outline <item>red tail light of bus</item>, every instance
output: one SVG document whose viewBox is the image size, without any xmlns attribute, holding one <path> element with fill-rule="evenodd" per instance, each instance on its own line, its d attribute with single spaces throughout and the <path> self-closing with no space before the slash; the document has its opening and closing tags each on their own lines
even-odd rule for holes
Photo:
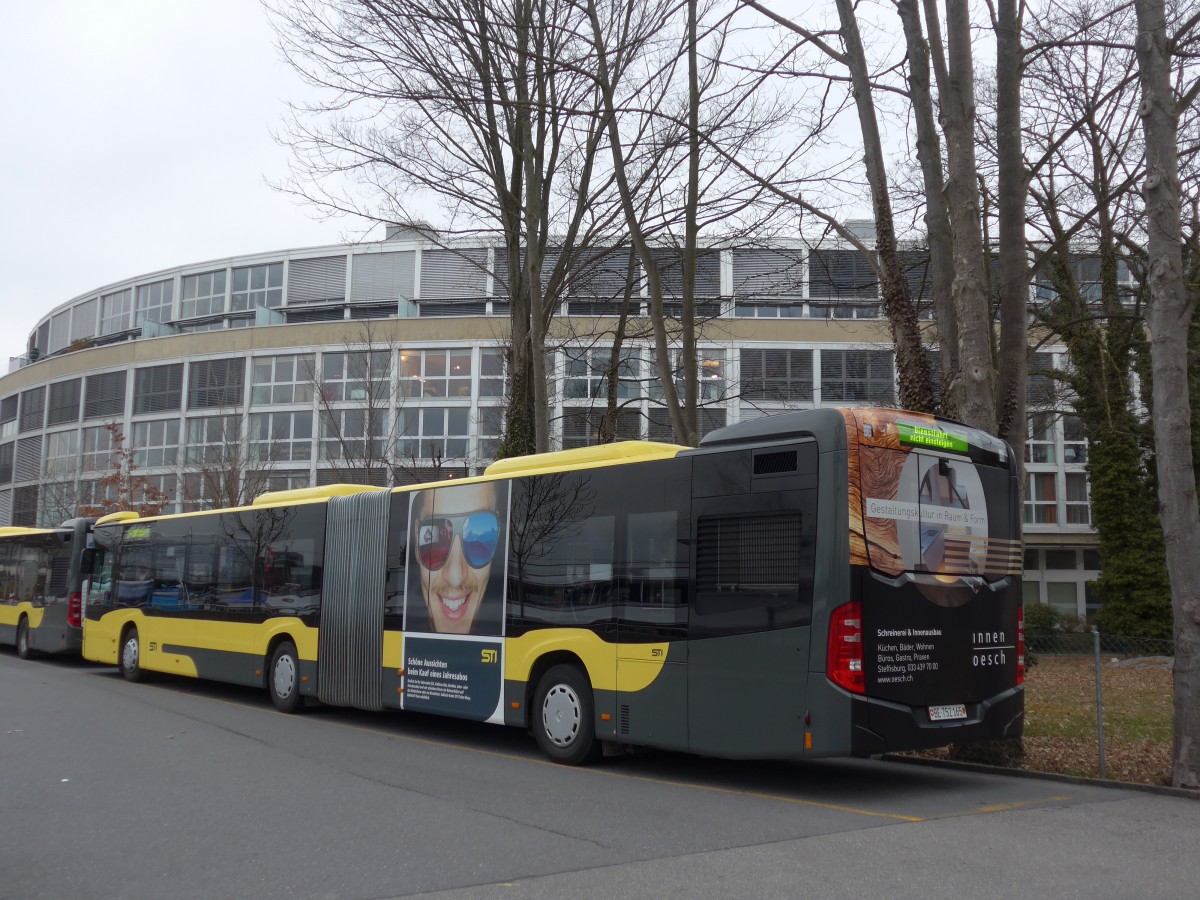
<svg viewBox="0 0 1200 900">
<path fill-rule="evenodd" d="M 865 694 L 865 675 L 863 669 L 863 659 L 862 604 L 856 600 L 837 607 L 832 613 L 829 628 L 826 668 L 827 676 L 832 682 L 848 691 L 858 694 Z"/>
<path fill-rule="evenodd" d="M 68 602 L 68 612 L 67 617 L 68 625 L 72 627 L 82 627 L 82 597 L 81 592 L 74 592 L 69 595 Z"/>
<path fill-rule="evenodd" d="M 1017 661 L 1016 684 L 1021 685 L 1025 679 L 1025 645 L 1024 622 L 1023 607 L 1018 607 L 1017 614 L 1017 642 L 1016 649 Z"/>
</svg>

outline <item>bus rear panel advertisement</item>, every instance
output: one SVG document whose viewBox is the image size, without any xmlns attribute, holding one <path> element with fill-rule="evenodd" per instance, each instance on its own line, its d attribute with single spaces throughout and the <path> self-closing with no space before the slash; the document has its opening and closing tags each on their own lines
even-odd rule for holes
<svg viewBox="0 0 1200 900">
<path fill-rule="evenodd" d="M 84 656 L 117 666 L 131 680 L 154 670 L 265 687 L 278 709 L 297 712 L 307 702 L 426 712 L 529 728 L 548 757 L 567 764 L 594 760 L 604 744 L 655 747 L 740 758 L 858 755 L 1020 735 L 1023 718 L 1020 549 L 1015 467 L 1005 444 L 971 429 L 928 416 L 883 409 L 821 409 L 763 418 L 714 431 L 695 448 L 649 443 L 623 443 L 500 461 L 480 477 L 393 490 L 337 485 L 263 495 L 250 507 L 147 519 L 115 517 L 100 521 L 86 606 Z"/>
</svg>

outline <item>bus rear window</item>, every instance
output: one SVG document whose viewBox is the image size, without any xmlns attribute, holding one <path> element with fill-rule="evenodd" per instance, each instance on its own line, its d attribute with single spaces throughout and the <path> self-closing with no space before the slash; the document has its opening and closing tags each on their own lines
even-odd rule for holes
<svg viewBox="0 0 1200 900">
<path fill-rule="evenodd" d="M 970 459 L 924 451 L 861 447 L 860 452 L 863 522 L 870 567 L 889 575 L 911 572 L 945 576 L 974 576 L 996 578 L 1021 570 L 1020 544 L 1006 538 L 1013 514 L 1009 470 L 975 464 Z"/>
</svg>

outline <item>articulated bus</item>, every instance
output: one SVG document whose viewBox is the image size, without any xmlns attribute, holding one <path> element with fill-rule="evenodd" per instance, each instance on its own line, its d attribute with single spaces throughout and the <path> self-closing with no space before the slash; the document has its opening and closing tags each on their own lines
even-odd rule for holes
<svg viewBox="0 0 1200 900">
<path fill-rule="evenodd" d="M 592 760 L 608 747 L 655 747 L 735 758 L 792 758 L 864 755 L 1021 735 L 1023 724 L 1022 561 L 1016 464 L 1005 442 L 957 423 L 891 409 L 814 409 L 762 418 L 713 431 L 695 448 L 633 441 L 498 461 L 478 477 L 390 489 L 343 485 L 263 494 L 250 507 L 141 519 L 118 513 L 97 523 L 95 563 L 85 605 L 84 657 L 113 665 L 133 681 L 149 670 L 265 687 L 278 710 L 297 711 L 307 702 L 436 713 L 530 729 L 548 757 L 570 765 Z"/>
<path fill-rule="evenodd" d="M 53 529 L 12 527 L 0 528 L 0 643 L 15 645 L 19 656 L 25 660 L 35 653 L 79 653 L 82 643 L 81 594 L 83 579 L 91 567 L 90 548 L 93 518 L 75 518 Z"/>
</svg>

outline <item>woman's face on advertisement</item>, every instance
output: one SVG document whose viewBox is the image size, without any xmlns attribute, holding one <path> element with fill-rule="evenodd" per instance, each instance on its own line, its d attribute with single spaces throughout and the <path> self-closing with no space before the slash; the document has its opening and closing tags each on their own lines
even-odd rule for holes
<svg viewBox="0 0 1200 900">
<path fill-rule="evenodd" d="M 495 490 L 489 483 L 436 490 L 436 499 L 430 494 L 424 495 L 414 526 L 418 544 L 417 559 L 421 569 L 422 589 L 433 632 L 451 634 L 469 634 L 485 594 L 498 539 L 498 525 L 495 509 Z"/>
</svg>

